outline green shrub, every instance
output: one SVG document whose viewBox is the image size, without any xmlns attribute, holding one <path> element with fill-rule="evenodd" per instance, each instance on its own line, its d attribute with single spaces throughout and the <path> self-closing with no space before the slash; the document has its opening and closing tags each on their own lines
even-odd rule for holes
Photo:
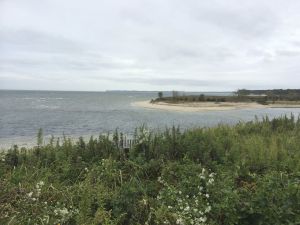
<svg viewBox="0 0 300 225">
<path fill-rule="evenodd" d="M 38 142 L 38 146 L 30 149 L 14 147 L 0 155 L 0 224 L 113 224 L 117 225 L 146 224 L 209 224 L 214 225 L 291 224 L 300 224 L 300 147 L 300 119 L 293 116 L 271 119 L 265 118 L 230 126 L 220 125 L 213 128 L 199 128 L 183 131 L 176 127 L 160 132 L 151 132 L 143 126 L 135 132 L 134 146 L 126 154 L 118 143 L 124 136 L 116 130 L 112 141 L 108 136 L 91 137 L 87 143 L 82 137 L 76 143 L 65 137 L 61 140 L 52 137 L 49 144 L 43 143 L 41 134 Z"/>
</svg>

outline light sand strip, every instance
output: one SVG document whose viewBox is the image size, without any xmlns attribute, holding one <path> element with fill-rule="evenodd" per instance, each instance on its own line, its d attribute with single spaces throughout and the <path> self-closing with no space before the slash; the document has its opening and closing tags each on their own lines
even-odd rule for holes
<svg viewBox="0 0 300 225">
<path fill-rule="evenodd" d="M 138 102 L 134 102 L 133 101 L 132 106 L 141 107 L 149 109 L 162 110 L 172 111 L 191 112 L 197 112 L 218 111 L 232 110 L 241 109 L 255 109 L 270 108 L 270 105 L 263 105 L 256 103 L 246 103 L 224 102 L 219 103 L 211 102 L 206 102 L 184 103 L 168 103 L 160 102 L 152 103 L 149 101 L 140 101 Z"/>
</svg>

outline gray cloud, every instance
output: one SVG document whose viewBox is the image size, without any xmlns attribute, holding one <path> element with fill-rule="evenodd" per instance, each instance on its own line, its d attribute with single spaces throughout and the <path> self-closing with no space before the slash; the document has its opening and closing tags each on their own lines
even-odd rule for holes
<svg viewBox="0 0 300 225">
<path fill-rule="evenodd" d="M 126 78 L 126 82 L 136 83 L 140 84 L 147 83 L 157 86 L 164 86 L 168 85 L 177 86 L 182 86 L 197 87 L 201 88 L 209 86 L 217 87 L 222 88 L 222 87 L 231 88 L 236 86 L 240 84 L 241 81 L 237 80 L 207 80 L 187 79 L 183 79 L 163 78 L 152 79 L 150 78 L 143 78 L 133 77 L 131 78 Z M 120 78 L 111 78 L 107 77 L 103 79 L 105 79 L 120 82 L 124 81 L 124 79 Z"/>
<path fill-rule="evenodd" d="M 242 8 L 238 10 L 233 9 L 229 7 L 225 9 L 217 9 L 219 10 L 212 9 L 200 12 L 198 19 L 201 21 L 205 21 L 214 25 L 221 30 L 227 30 L 233 34 L 231 35 L 237 35 L 243 38 L 253 38 L 255 39 L 267 36 L 269 36 L 276 30 L 278 21 L 276 17 L 270 10 L 259 8 Z"/>
<path fill-rule="evenodd" d="M 280 56 L 293 57 L 300 56 L 300 50 L 278 50 L 277 49 L 276 54 Z"/>
<path fill-rule="evenodd" d="M 49 53 L 78 53 L 82 52 L 82 48 L 79 44 L 74 42 L 71 40 L 62 37 L 49 34 L 37 31 L 29 30 L 16 30 L 4 29 L 0 31 L 0 47 L 2 51 L 9 52 L 13 50 L 19 52 L 38 52 L 42 54 Z"/>
<path fill-rule="evenodd" d="M 292 0 L 279 0 L 272 2 L 265 0 L 249 0 L 241 2 L 237 0 L 224 1 L 220 0 L 205 1 L 191 0 L 184 1 L 174 0 L 161 1 L 157 0 L 130 0 L 125 2 L 116 0 L 104 1 L 88 0 L 84 2 L 67 0 L 63 1 L 53 0 L 38 1 L 2 0 L 0 4 L 0 88 L 19 89 L 71 89 L 86 90 L 131 89 L 149 90 L 156 89 L 177 89 L 197 91 L 204 90 L 231 90 L 240 87 L 253 87 L 270 88 L 277 87 L 288 88 L 296 87 L 300 82 L 298 74 L 300 70 L 300 27 L 300 3 Z"/>
</svg>

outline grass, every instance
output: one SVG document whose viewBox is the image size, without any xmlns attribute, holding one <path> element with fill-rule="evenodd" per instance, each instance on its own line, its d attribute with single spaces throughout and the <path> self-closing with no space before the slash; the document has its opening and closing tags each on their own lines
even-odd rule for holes
<svg viewBox="0 0 300 225">
<path fill-rule="evenodd" d="M 69 139 L 58 140 L 54 138 L 47 144 L 43 146 L 42 131 L 39 131 L 37 146 L 29 149 L 14 147 L 1 155 L 0 166 L 0 224 L 205 224 L 237 224 L 241 225 L 266 224 L 300 224 L 300 119 L 293 116 L 271 119 L 265 118 L 261 121 L 256 120 L 252 122 L 240 123 L 234 126 L 220 125 L 213 128 L 201 128 L 182 131 L 175 126 L 160 133 L 149 132 L 144 126 L 135 131 L 136 144 L 127 152 L 117 146 L 121 135 L 116 132 L 113 141 L 106 136 L 92 137 L 87 143 L 81 138 L 75 143 Z"/>
</svg>

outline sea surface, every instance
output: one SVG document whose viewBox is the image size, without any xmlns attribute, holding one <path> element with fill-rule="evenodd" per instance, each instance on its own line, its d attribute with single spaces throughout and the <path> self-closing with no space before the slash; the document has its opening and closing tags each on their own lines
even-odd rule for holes
<svg viewBox="0 0 300 225">
<path fill-rule="evenodd" d="M 218 124 L 234 124 L 240 121 L 248 121 L 252 120 L 257 116 L 260 118 L 267 115 L 271 118 L 292 113 L 298 117 L 300 113 L 300 109 L 260 109 L 238 110 L 211 112 L 174 112 L 140 108 L 131 105 L 132 102 L 154 99 L 157 95 L 157 92 L 114 91 L 108 92 L 70 92 L 48 91 L 8 91 L 0 90 L 0 149 L 8 148 L 15 144 L 22 146 L 33 146 L 36 142 L 36 136 L 39 128 L 42 128 L 46 139 L 53 135 L 60 138 L 63 134 L 72 138 L 76 138 L 80 136 L 87 137 L 91 135 L 97 136 L 104 133 L 113 133 L 116 129 L 129 135 L 133 133 L 135 128 L 144 124 L 150 129 L 161 130 L 174 125 L 179 126 L 183 129 L 198 127 L 207 127 L 214 126 Z M 229 95 L 232 93 L 211 93 L 209 94 Z"/>
</svg>

